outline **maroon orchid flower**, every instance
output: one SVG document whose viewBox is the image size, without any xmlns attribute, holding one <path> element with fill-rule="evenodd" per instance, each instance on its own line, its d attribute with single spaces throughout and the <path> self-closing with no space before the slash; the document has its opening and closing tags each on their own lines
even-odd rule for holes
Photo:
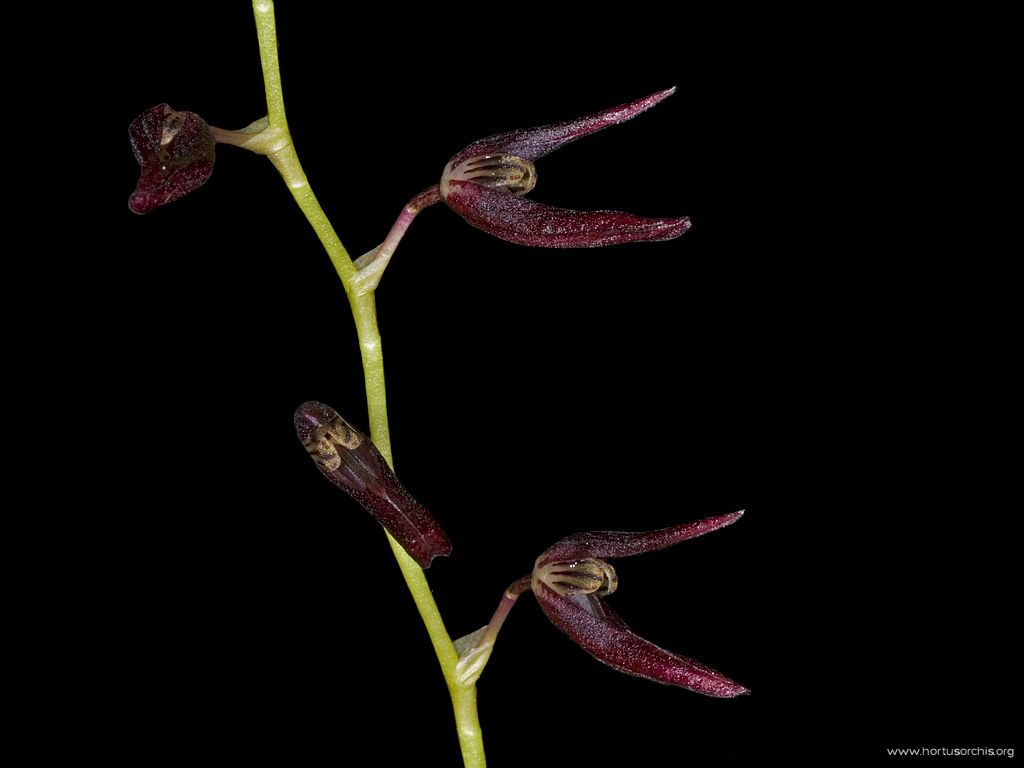
<svg viewBox="0 0 1024 768">
<path fill-rule="evenodd" d="M 650 532 L 596 532 L 576 534 L 560 541 L 547 550 L 537 559 L 531 579 L 530 586 L 539 604 L 552 623 L 598 660 L 622 672 L 659 682 L 678 686 L 713 697 L 729 698 L 748 693 L 749 690 L 717 672 L 688 658 L 671 653 L 634 634 L 601 598 L 615 591 L 618 582 L 615 570 L 604 558 L 626 557 L 662 549 L 731 524 L 743 516 L 741 511 Z"/>
<path fill-rule="evenodd" d="M 160 104 L 144 112 L 134 119 L 129 128 L 130 141 L 136 158 L 141 167 L 141 174 L 135 190 L 129 198 L 129 209 L 136 213 L 143 214 L 183 196 L 202 186 L 212 174 L 215 157 L 215 139 L 205 121 L 198 115 L 192 112 L 172 110 L 167 104 Z"/>
<path fill-rule="evenodd" d="M 537 559 L 532 574 L 517 581 L 509 587 L 488 625 L 456 642 L 462 675 L 474 680 L 489 657 L 497 635 L 515 601 L 525 591 L 532 591 L 543 611 L 556 627 L 598 660 L 619 671 L 650 680 L 681 687 L 713 697 L 730 698 L 749 693 L 748 689 L 698 662 L 670 652 L 635 634 L 602 599 L 615 591 L 618 584 L 617 572 L 604 558 L 626 557 L 662 549 L 732 524 L 743 515 L 741 511 L 650 532 L 593 532 L 576 534 L 557 542 Z"/>
<path fill-rule="evenodd" d="M 627 121 L 657 104 L 674 92 L 672 88 L 626 104 L 563 123 L 499 134 L 474 142 L 453 157 L 444 170 L 438 192 L 449 207 L 474 226 L 494 236 L 522 245 L 552 247 L 594 247 L 627 242 L 668 240 L 683 234 L 690 226 L 690 218 L 647 218 L 614 211 L 580 212 L 546 205 L 523 198 L 536 184 L 534 161 L 575 140 L 609 126 Z"/>
<path fill-rule="evenodd" d="M 533 162 L 568 143 L 609 126 L 629 120 L 660 102 L 676 91 L 672 88 L 626 104 L 568 122 L 499 134 L 474 142 L 455 155 L 445 167 L 440 182 L 423 191 L 407 203 L 382 243 L 355 261 L 358 271 L 355 288 L 357 295 L 374 290 L 409 226 L 422 210 L 442 200 L 470 224 L 494 236 L 521 245 L 558 248 L 602 246 L 630 242 L 667 240 L 680 236 L 690 228 L 689 217 L 648 218 L 615 211 L 578 211 L 554 207 L 528 200 L 523 197 L 534 188 L 537 177 Z"/>
<path fill-rule="evenodd" d="M 414 499 L 400 483 L 382 455 L 368 438 L 345 421 L 333 408 L 311 400 L 300 406 L 295 413 L 294 422 L 298 436 L 320 470 L 330 481 L 347 493 L 371 513 L 421 567 L 428 568 L 434 557 L 450 555 L 452 546 L 448 537 L 424 506 Z"/>
</svg>

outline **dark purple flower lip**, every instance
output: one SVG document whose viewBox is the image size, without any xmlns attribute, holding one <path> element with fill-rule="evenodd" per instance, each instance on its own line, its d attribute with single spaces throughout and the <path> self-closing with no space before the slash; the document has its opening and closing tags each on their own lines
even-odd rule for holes
<svg viewBox="0 0 1024 768">
<path fill-rule="evenodd" d="M 676 91 L 672 88 L 592 115 L 561 123 L 499 134 L 474 142 L 455 155 L 444 169 L 439 187 L 441 197 L 448 206 L 472 225 L 494 236 L 522 245 L 549 247 L 596 247 L 627 242 L 668 240 L 683 234 L 691 225 L 688 217 L 650 218 L 614 211 L 596 211 L 584 212 L 550 206 L 522 198 L 536 185 L 535 160 L 577 139 L 607 127 L 629 120 L 660 102 Z"/>
<path fill-rule="evenodd" d="M 576 534 L 557 542 L 538 558 L 530 582 L 530 587 L 542 609 L 554 625 L 598 660 L 619 671 L 654 681 L 678 686 L 716 698 L 730 698 L 749 693 L 748 689 L 725 676 L 689 658 L 672 653 L 635 634 L 602 599 L 616 590 L 618 579 L 615 569 L 602 558 L 626 557 L 662 549 L 731 524 L 742 515 L 741 511 L 655 531 L 634 533 L 605 531 Z"/>
<path fill-rule="evenodd" d="M 294 421 L 297 434 L 319 469 L 333 484 L 342 489 L 369 511 L 421 567 L 428 568 L 435 556 L 448 556 L 452 548 L 449 538 L 427 509 L 412 497 L 397 479 L 387 462 L 370 440 L 347 422 L 332 408 L 316 401 L 303 403 L 296 411 Z"/>
<path fill-rule="evenodd" d="M 141 167 L 141 174 L 135 190 L 129 198 L 129 209 L 142 215 L 200 188 L 211 176 L 215 159 L 215 140 L 206 122 L 194 112 L 175 111 L 166 104 L 160 104 L 142 113 L 133 120 L 128 131 L 134 154 Z"/>
</svg>

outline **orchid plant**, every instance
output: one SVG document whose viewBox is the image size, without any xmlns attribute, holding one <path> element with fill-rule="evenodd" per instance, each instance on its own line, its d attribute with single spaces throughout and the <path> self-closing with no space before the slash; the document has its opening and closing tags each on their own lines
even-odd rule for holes
<svg viewBox="0 0 1024 768">
<path fill-rule="evenodd" d="M 267 99 L 267 116 L 238 131 L 213 127 L 197 114 L 160 104 L 139 115 L 129 127 L 129 138 L 142 172 L 128 205 L 136 214 L 146 214 L 200 188 L 213 173 L 216 143 L 233 145 L 267 156 L 281 174 L 330 257 L 349 299 L 361 349 L 370 425 L 369 438 L 329 406 L 312 400 L 298 406 L 293 420 L 297 435 L 321 473 L 380 522 L 429 634 L 451 696 L 465 767 L 478 768 L 486 764 L 476 701 L 476 684 L 493 652 L 497 635 L 519 596 L 531 591 L 545 616 L 588 654 L 617 671 L 717 698 L 730 698 L 749 693 L 747 688 L 700 663 L 664 649 L 634 633 L 610 607 L 607 599 L 618 587 L 618 574 L 608 560 L 664 549 L 737 522 L 742 511 L 646 532 L 594 531 L 565 537 L 537 556 L 532 572 L 512 583 L 501 598 L 490 622 L 476 631 L 453 640 L 445 626 L 424 574 L 435 558 L 452 554 L 452 540 L 432 514 L 404 487 L 393 472 L 381 348 L 374 297 L 382 277 L 408 227 L 422 210 L 441 201 L 468 223 L 493 236 L 527 247 L 585 248 L 678 238 L 690 228 L 689 217 L 650 218 L 617 211 L 579 211 L 545 205 L 527 197 L 537 182 L 536 161 L 568 143 L 633 118 L 672 95 L 674 88 L 567 122 L 498 134 L 474 142 L 450 158 L 438 182 L 409 200 L 380 246 L 352 260 L 316 199 L 298 159 L 286 119 L 278 61 L 273 1 L 253 0 Z"/>
</svg>

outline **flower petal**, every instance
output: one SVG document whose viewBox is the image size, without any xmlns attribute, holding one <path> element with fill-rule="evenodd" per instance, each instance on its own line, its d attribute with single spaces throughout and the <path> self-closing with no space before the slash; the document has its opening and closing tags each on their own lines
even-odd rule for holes
<svg viewBox="0 0 1024 768">
<path fill-rule="evenodd" d="M 343 490 L 370 512 L 421 567 L 428 568 L 434 557 L 450 555 L 452 546 L 448 537 L 426 508 L 413 498 L 399 482 L 381 454 L 368 438 L 345 421 L 335 410 L 314 400 L 300 406 L 295 413 L 294 422 L 298 436 L 320 470 L 330 481 Z"/>
<path fill-rule="evenodd" d="M 448 184 L 446 203 L 470 224 L 496 237 L 522 245 L 559 248 L 576 247 L 594 247 L 639 241 L 655 241 L 668 240 L 679 236 L 690 228 L 689 217 L 667 218 L 648 218 L 615 211 L 600 211 L 582 212 L 550 206 L 470 182 L 452 180 Z"/>
<path fill-rule="evenodd" d="M 128 131 L 134 154 L 141 167 L 141 176 L 129 201 L 129 209 L 136 213 L 143 214 L 183 196 L 202 186 L 211 177 L 215 159 L 215 141 L 205 121 L 194 112 L 175 111 L 166 104 L 160 104 L 142 113 L 133 120 Z"/>
<path fill-rule="evenodd" d="M 750 693 L 748 689 L 717 672 L 691 659 L 671 653 L 637 635 L 602 601 L 593 595 L 562 596 L 542 583 L 534 585 L 534 593 L 542 609 L 555 626 L 571 638 L 586 651 L 601 662 L 621 672 L 661 683 L 679 686 L 711 697 L 730 698 Z"/>
<path fill-rule="evenodd" d="M 585 558 L 608 558 L 625 557 L 663 549 L 685 540 L 700 536 L 731 524 L 740 518 L 745 511 L 740 511 L 649 532 L 626 532 L 604 531 L 578 533 L 560 540 L 540 555 L 536 563 L 537 568 L 553 562 L 569 562 Z"/>
<path fill-rule="evenodd" d="M 675 86 L 638 100 L 570 121 L 528 129 L 516 130 L 494 135 L 474 142 L 458 153 L 451 161 L 452 168 L 470 157 L 498 154 L 514 155 L 533 161 L 577 139 L 607 127 L 627 121 L 657 104 L 675 92 Z"/>
</svg>

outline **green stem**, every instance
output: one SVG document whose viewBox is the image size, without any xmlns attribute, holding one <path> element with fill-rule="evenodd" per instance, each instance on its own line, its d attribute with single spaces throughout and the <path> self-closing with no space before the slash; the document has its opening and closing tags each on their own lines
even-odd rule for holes
<svg viewBox="0 0 1024 768">
<path fill-rule="evenodd" d="M 475 684 L 454 688 L 450 682 L 449 689 L 453 704 L 456 722 L 456 726 L 465 768 L 486 768 L 486 761 L 481 728 L 478 716 L 477 703 L 477 694 Z"/>
<path fill-rule="evenodd" d="M 358 290 L 358 271 L 315 197 L 296 154 L 288 129 L 283 99 L 278 60 L 273 0 L 253 0 L 268 107 L 268 125 L 250 144 L 253 149 L 267 155 L 278 169 L 327 252 L 343 284 L 350 303 L 359 339 L 366 389 L 371 438 L 389 464 L 393 464 L 389 432 L 381 340 L 376 317 L 374 294 L 373 290 L 363 293 Z M 388 540 L 432 643 L 451 696 L 465 768 L 485 768 L 486 764 L 481 730 L 477 710 L 475 684 L 460 680 L 457 671 L 459 657 L 445 626 L 423 571 L 389 534 Z"/>
<path fill-rule="evenodd" d="M 389 463 L 393 465 L 388 418 L 386 392 L 381 339 L 377 323 L 374 291 L 361 296 L 353 292 L 348 295 L 359 341 L 363 367 L 371 436 L 374 443 Z"/>
<path fill-rule="evenodd" d="M 292 142 L 285 113 L 278 59 L 273 0 L 253 0 L 267 102 L 269 126 L 259 135 L 259 141 L 254 143 L 260 152 L 267 155 L 281 174 L 323 245 L 348 294 L 356 275 L 356 269 L 348 253 L 320 205 L 308 182 Z"/>
</svg>

